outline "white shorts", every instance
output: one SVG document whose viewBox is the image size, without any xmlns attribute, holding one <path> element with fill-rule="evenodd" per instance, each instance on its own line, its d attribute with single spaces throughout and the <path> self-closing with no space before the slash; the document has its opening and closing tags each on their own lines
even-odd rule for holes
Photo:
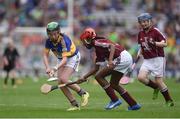
<svg viewBox="0 0 180 119">
<path fill-rule="evenodd" d="M 152 76 L 157 77 L 163 77 L 165 73 L 165 62 L 166 62 L 164 57 L 155 57 L 157 58 L 145 59 L 144 59 L 143 63 L 140 69 L 140 73 L 141 71 L 145 71 L 151 74 Z"/>
<path fill-rule="evenodd" d="M 73 68 L 77 73 L 78 71 L 78 69 L 80 62 L 81 57 L 79 51 L 77 54 L 67 59 L 67 64 L 66 62 L 65 66 Z M 59 64 L 61 61 L 61 59 L 58 59 Z"/>
<path fill-rule="evenodd" d="M 116 66 L 115 66 L 114 70 L 122 73 L 126 73 L 129 68 L 131 68 L 133 62 L 131 54 L 125 50 L 121 52 L 120 56 L 114 59 L 113 62 Z"/>
</svg>

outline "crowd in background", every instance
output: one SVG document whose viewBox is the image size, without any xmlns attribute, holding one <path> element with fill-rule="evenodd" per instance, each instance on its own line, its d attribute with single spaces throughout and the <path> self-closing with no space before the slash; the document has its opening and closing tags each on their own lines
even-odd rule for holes
<svg viewBox="0 0 180 119">
<path fill-rule="evenodd" d="M 166 52 L 167 62 L 166 70 L 167 68 L 167 75 L 179 77 L 180 73 L 180 0 L 73 0 L 74 7 L 73 32 L 74 39 L 77 45 L 82 49 L 78 41 L 80 32 L 86 27 L 93 27 L 97 31 L 98 35 L 102 35 L 108 38 L 113 41 L 121 44 L 125 46 L 134 57 L 135 57 L 138 49 L 138 45 L 136 40 L 139 29 L 137 19 L 138 15 L 143 12 L 148 12 L 152 14 L 154 19 L 155 26 L 159 28 L 167 37 L 168 47 L 165 48 Z M 2 38 L 6 35 L 10 35 L 11 31 L 18 26 L 25 27 L 44 27 L 50 21 L 57 20 L 62 27 L 67 27 L 68 23 L 67 19 L 68 15 L 67 9 L 68 0 L 0 0 L 0 42 L 3 43 Z M 41 55 L 37 55 L 42 44 L 38 42 L 37 45 L 35 41 L 36 45 L 30 49 L 24 46 L 26 51 L 26 52 L 30 52 L 30 55 L 24 57 L 28 57 L 29 62 L 30 63 L 26 65 L 32 66 L 31 63 L 41 61 Z M 86 49 L 81 50 L 82 54 L 82 62 L 86 64 L 86 57 L 90 56 L 86 53 L 82 52 Z M 40 38 L 38 37 L 32 37 L 35 38 Z M 39 48 L 34 48 L 37 46 Z"/>
</svg>

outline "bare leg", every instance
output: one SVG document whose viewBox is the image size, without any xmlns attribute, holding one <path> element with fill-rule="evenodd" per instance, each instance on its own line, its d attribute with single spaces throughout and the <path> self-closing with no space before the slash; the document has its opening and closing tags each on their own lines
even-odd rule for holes
<svg viewBox="0 0 180 119">
<path fill-rule="evenodd" d="M 58 82 L 59 84 L 63 83 L 67 83 L 69 78 L 70 78 L 70 77 L 72 73 L 73 72 L 68 71 L 70 72 L 66 72 L 67 71 L 63 69 L 65 68 L 60 68 L 58 71 L 58 75 L 59 81 Z M 62 87 L 61 89 L 64 94 L 72 105 L 75 106 L 79 106 L 78 103 L 77 103 L 75 98 L 72 94 L 68 88 L 69 87 Z M 66 78 L 62 78 L 66 76 L 67 76 Z M 65 74 L 66 73 L 64 72 L 68 73 L 70 74 Z"/>
<path fill-rule="evenodd" d="M 137 103 L 133 98 L 128 92 L 129 91 L 126 91 L 120 84 L 119 86 L 119 82 L 123 75 L 124 74 L 116 71 L 114 71 L 113 70 L 112 75 L 110 82 L 112 88 L 113 86 L 113 89 L 115 89 L 127 103 L 131 106 L 133 106 L 137 104 Z"/>
<path fill-rule="evenodd" d="M 148 72 L 146 71 L 140 70 L 139 74 L 138 75 L 138 80 L 142 83 L 149 87 L 154 88 L 152 89 L 157 89 L 158 88 L 157 84 L 153 81 L 152 81 L 147 78 L 148 74 Z"/>
<path fill-rule="evenodd" d="M 172 101 L 172 99 L 169 93 L 168 88 L 165 83 L 164 84 L 163 78 L 159 77 L 157 77 L 156 76 L 155 81 L 159 88 L 162 94 L 163 95 L 166 102 L 171 101 Z"/>
<path fill-rule="evenodd" d="M 74 71 L 74 69 L 69 67 L 65 67 L 64 66 L 63 71 L 62 73 L 59 69 L 60 76 L 59 76 L 61 83 L 68 83 L 69 82 L 69 78 L 70 78 Z M 68 87 L 77 92 L 79 92 L 81 89 L 79 85 L 75 84 L 69 86 Z"/>
<path fill-rule="evenodd" d="M 103 68 L 101 71 L 100 70 L 96 76 L 95 77 L 97 81 L 100 85 L 105 91 L 107 95 L 108 95 L 112 102 L 113 101 L 114 102 L 118 100 L 118 98 L 115 93 L 113 88 L 112 88 L 107 80 L 105 80 L 105 77 L 111 74 L 112 73 L 112 69 L 108 67 Z"/>
</svg>

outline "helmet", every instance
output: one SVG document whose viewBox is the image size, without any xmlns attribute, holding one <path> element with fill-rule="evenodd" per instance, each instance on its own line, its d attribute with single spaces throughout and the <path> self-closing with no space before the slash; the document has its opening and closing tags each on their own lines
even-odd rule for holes
<svg viewBox="0 0 180 119">
<path fill-rule="evenodd" d="M 96 36 L 95 30 L 94 29 L 89 27 L 90 28 L 86 28 L 81 35 L 80 38 L 82 42 L 86 48 L 91 49 L 92 48 L 91 41 L 92 43 L 92 38 L 93 40 Z"/>
<path fill-rule="evenodd" d="M 94 29 L 90 27 L 88 28 L 87 28 L 83 31 L 86 32 L 90 32 L 88 33 L 92 34 L 93 39 L 95 36 L 96 38 L 96 34 Z"/>
<path fill-rule="evenodd" d="M 144 13 L 140 14 L 137 18 L 139 23 L 140 22 L 143 20 L 143 21 L 146 20 L 151 20 L 152 18 L 152 16 L 148 13 Z"/>
<path fill-rule="evenodd" d="M 59 30 L 60 32 L 60 27 L 58 23 L 56 22 L 51 22 L 47 24 L 47 29 L 46 27 L 47 32 L 55 31 Z"/>
<path fill-rule="evenodd" d="M 60 40 L 60 27 L 58 23 L 56 22 L 51 22 L 47 24 L 47 29 L 46 27 L 47 33 L 47 34 L 50 39 L 53 43 L 54 44 L 56 45 L 59 41 L 60 43 L 61 38 Z M 52 34 L 55 30 L 56 31 L 59 32 L 55 34 L 57 35 Z"/>
<path fill-rule="evenodd" d="M 89 27 L 90 28 L 86 28 L 83 32 L 80 37 L 81 40 L 92 39 L 96 37 L 96 34 L 94 29 Z"/>
</svg>

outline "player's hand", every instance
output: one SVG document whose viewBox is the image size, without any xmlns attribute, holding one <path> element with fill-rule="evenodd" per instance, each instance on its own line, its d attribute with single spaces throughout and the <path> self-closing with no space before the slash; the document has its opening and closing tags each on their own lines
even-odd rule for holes
<svg viewBox="0 0 180 119">
<path fill-rule="evenodd" d="M 53 77 L 55 73 L 55 71 L 53 69 L 49 68 L 48 69 L 47 67 L 46 72 L 49 76 L 49 77 Z"/>
<path fill-rule="evenodd" d="M 51 70 L 51 68 L 47 68 L 46 71 L 47 74 L 49 74 Z"/>
<path fill-rule="evenodd" d="M 113 68 L 115 66 L 113 62 L 112 61 L 108 61 L 107 67 L 108 66 L 109 68 Z"/>
<path fill-rule="evenodd" d="M 156 42 L 153 40 L 151 39 L 147 42 L 150 44 L 156 46 Z"/>
<path fill-rule="evenodd" d="M 87 81 L 88 80 L 83 77 L 77 80 L 77 84 L 79 84 Z"/>
<path fill-rule="evenodd" d="M 50 76 L 48 77 L 54 77 L 55 73 L 55 72 L 52 68 L 51 70 L 48 75 Z"/>
</svg>

